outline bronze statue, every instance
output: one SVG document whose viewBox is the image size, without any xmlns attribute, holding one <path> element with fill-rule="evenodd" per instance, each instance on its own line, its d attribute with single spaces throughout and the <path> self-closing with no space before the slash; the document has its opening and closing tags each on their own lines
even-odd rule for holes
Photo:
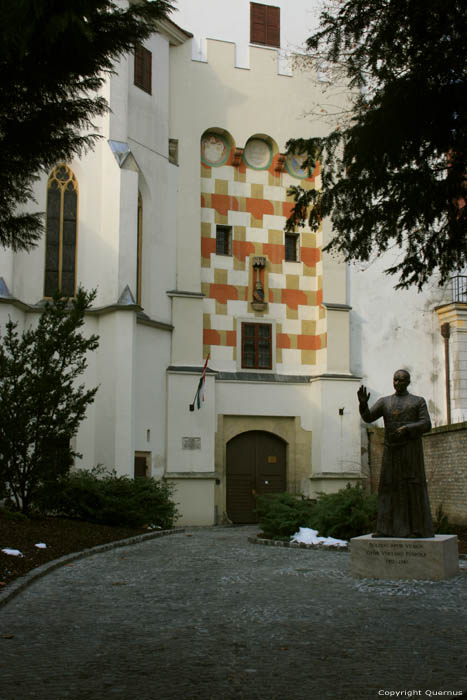
<svg viewBox="0 0 467 700">
<path fill-rule="evenodd" d="M 425 400 L 421 397 L 411 395 L 407 390 L 410 380 L 410 374 L 404 370 L 399 370 L 394 373 L 393 382 L 395 394 L 379 399 L 371 409 L 368 406 L 370 395 L 364 386 L 359 387 L 358 394 L 360 414 L 365 422 L 369 423 L 383 416 L 385 428 L 384 447 L 378 495 L 377 531 L 372 536 L 380 537 L 426 538 L 434 536 L 428 496 L 423 457 L 422 434 L 431 430 L 431 422 Z"/>
</svg>

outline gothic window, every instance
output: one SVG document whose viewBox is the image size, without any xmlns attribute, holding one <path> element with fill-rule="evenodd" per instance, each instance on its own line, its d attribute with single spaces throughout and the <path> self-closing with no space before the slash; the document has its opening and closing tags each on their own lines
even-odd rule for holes
<svg viewBox="0 0 467 700">
<path fill-rule="evenodd" d="M 137 303 L 141 305 L 142 287 L 142 260 L 143 226 L 143 205 L 141 193 L 139 191 L 138 196 L 137 221 L 137 282 L 136 286 L 137 300 L 136 298 Z"/>
<path fill-rule="evenodd" d="M 250 42 L 274 47 L 280 47 L 280 8 L 272 6 L 251 2 L 250 5 Z"/>
<path fill-rule="evenodd" d="M 264 323 L 242 323 L 242 368 L 251 369 L 272 369 L 272 325 Z"/>
<path fill-rule="evenodd" d="M 150 94 L 152 93 L 152 53 L 140 44 L 135 45 L 134 60 L 134 85 Z"/>
<path fill-rule="evenodd" d="M 73 297 L 75 293 L 76 275 L 78 185 L 75 175 L 67 165 L 61 164 L 54 169 L 48 180 L 47 197 L 46 240 L 46 250 L 44 296 L 51 297 L 58 291 L 65 297 Z"/>
</svg>

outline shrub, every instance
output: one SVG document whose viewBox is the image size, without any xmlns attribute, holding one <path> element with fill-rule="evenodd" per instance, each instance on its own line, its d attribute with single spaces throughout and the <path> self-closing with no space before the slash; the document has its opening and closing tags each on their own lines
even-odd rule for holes
<svg viewBox="0 0 467 700">
<path fill-rule="evenodd" d="M 332 494 L 320 494 L 312 510 L 309 521 L 311 527 L 317 530 L 321 536 L 349 540 L 354 537 L 375 531 L 377 510 L 377 494 L 368 495 L 361 486 L 351 487 L 349 483 L 344 489 Z"/>
<path fill-rule="evenodd" d="M 260 526 L 266 535 L 275 538 L 287 539 L 298 531 L 300 527 L 308 526 L 312 506 L 312 502 L 302 497 L 286 493 L 262 495 L 257 498 L 257 506 L 256 511 L 259 517 Z"/>
<path fill-rule="evenodd" d="M 433 528 L 435 534 L 455 534 L 457 530 L 456 526 L 452 525 L 449 521 L 448 517 L 443 508 L 443 504 L 439 504 L 436 512 L 436 516 L 433 520 Z"/>
<path fill-rule="evenodd" d="M 0 345 L 0 483 L 0 496 L 5 494 L 27 515 L 43 483 L 63 479 L 70 470 L 74 457 L 81 456 L 71 449 L 70 440 L 76 433 L 89 405 L 93 402 L 98 387 L 90 389 L 78 383 L 87 366 L 87 354 L 98 347 L 98 338 L 95 334 L 87 337 L 82 332 L 86 312 L 95 298 L 95 292 L 85 292 L 81 287 L 70 303 L 57 293 L 51 302 L 46 303 L 35 327 L 28 327 L 20 335 L 17 322 L 7 321 Z"/>
<path fill-rule="evenodd" d="M 13 508 L 6 506 L 2 506 L 0 509 L 0 520 L 6 521 L 23 522 L 28 520 L 28 516 L 25 515 L 19 511 L 18 511 Z"/>
<path fill-rule="evenodd" d="M 152 478 L 138 478 L 134 480 L 126 476 L 117 476 L 115 471 L 107 472 L 100 466 L 90 470 L 77 470 L 56 484 L 47 486 L 42 491 L 38 504 L 41 510 L 101 524 L 116 525 L 127 525 L 137 527 L 144 525 L 154 525 L 163 528 L 171 527 L 178 514 L 175 504 L 172 500 L 172 485 Z"/>
</svg>

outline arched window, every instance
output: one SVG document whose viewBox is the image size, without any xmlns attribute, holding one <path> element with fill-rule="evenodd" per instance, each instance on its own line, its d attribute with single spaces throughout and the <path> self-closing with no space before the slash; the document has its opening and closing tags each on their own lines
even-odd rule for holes
<svg viewBox="0 0 467 700">
<path fill-rule="evenodd" d="M 78 185 L 75 175 L 67 165 L 59 164 L 49 176 L 47 191 L 46 246 L 44 297 L 52 297 L 57 290 L 64 296 L 71 297 L 75 295 L 76 277 L 77 218 L 78 192 Z"/>
<path fill-rule="evenodd" d="M 143 227 L 143 203 L 141 193 L 138 192 L 137 226 L 137 274 L 136 281 L 137 279 L 136 288 L 137 297 L 136 301 L 141 306 L 142 288 L 142 249 Z"/>
</svg>

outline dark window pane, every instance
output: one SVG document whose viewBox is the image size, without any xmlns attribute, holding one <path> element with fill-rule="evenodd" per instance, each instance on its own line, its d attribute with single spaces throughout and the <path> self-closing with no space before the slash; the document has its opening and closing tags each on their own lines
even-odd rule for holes
<svg viewBox="0 0 467 700">
<path fill-rule="evenodd" d="M 76 221 L 66 221 L 66 219 L 63 223 L 63 248 L 70 247 L 75 247 L 76 237 Z"/>
<path fill-rule="evenodd" d="M 216 254 L 231 255 L 231 227 L 223 226 L 216 226 Z"/>
<path fill-rule="evenodd" d="M 55 189 L 49 189 L 47 199 L 47 235 L 51 237 L 54 240 L 58 240 L 61 199 L 60 192 L 54 188 Z"/>
<path fill-rule="evenodd" d="M 224 232 L 222 231 L 217 231 L 216 234 L 216 254 L 223 254 L 225 253 L 225 249 Z"/>
<path fill-rule="evenodd" d="M 56 271 L 58 275 L 59 259 L 59 247 L 58 243 L 50 242 L 47 243 L 46 252 L 46 263 L 45 263 L 47 271 Z"/>
<path fill-rule="evenodd" d="M 244 358 L 244 361 L 243 366 L 247 368 L 254 368 L 255 366 L 255 355 L 254 350 L 250 349 L 245 349 L 243 360 Z"/>
<path fill-rule="evenodd" d="M 258 357 L 258 367 L 263 368 L 271 368 L 270 345 L 268 344 L 266 345 L 260 344 L 259 348 Z"/>
<path fill-rule="evenodd" d="M 58 291 L 59 286 L 58 277 L 58 271 L 52 270 L 46 270 L 45 276 L 44 293 L 44 297 L 52 297 L 56 291 Z"/>
<path fill-rule="evenodd" d="M 75 245 L 63 245 L 62 252 L 62 267 L 63 271 L 72 272 L 74 273 L 75 263 Z"/>
<path fill-rule="evenodd" d="M 61 295 L 68 297 L 73 297 L 75 294 L 75 284 L 74 269 L 71 273 L 64 270 L 62 272 Z"/>
<path fill-rule="evenodd" d="M 75 292 L 75 276 L 76 254 L 76 227 L 77 205 L 77 193 L 74 191 L 65 191 L 64 196 L 63 228 L 62 233 L 62 262 L 61 291 L 64 296 L 74 296 Z"/>
<path fill-rule="evenodd" d="M 47 201 L 46 243 L 45 269 L 44 292 L 44 296 L 51 297 L 59 289 L 59 252 L 61 195 L 58 189 L 58 183 L 55 181 L 51 183 L 51 189 L 48 190 Z"/>
<path fill-rule="evenodd" d="M 296 234 L 285 234 L 285 261 L 297 261 L 298 259 L 297 251 L 298 247 L 298 238 Z"/>
<path fill-rule="evenodd" d="M 77 194 L 75 190 L 71 191 L 64 191 L 64 208 L 63 215 L 65 220 L 70 220 L 75 221 L 77 212 Z"/>
</svg>

